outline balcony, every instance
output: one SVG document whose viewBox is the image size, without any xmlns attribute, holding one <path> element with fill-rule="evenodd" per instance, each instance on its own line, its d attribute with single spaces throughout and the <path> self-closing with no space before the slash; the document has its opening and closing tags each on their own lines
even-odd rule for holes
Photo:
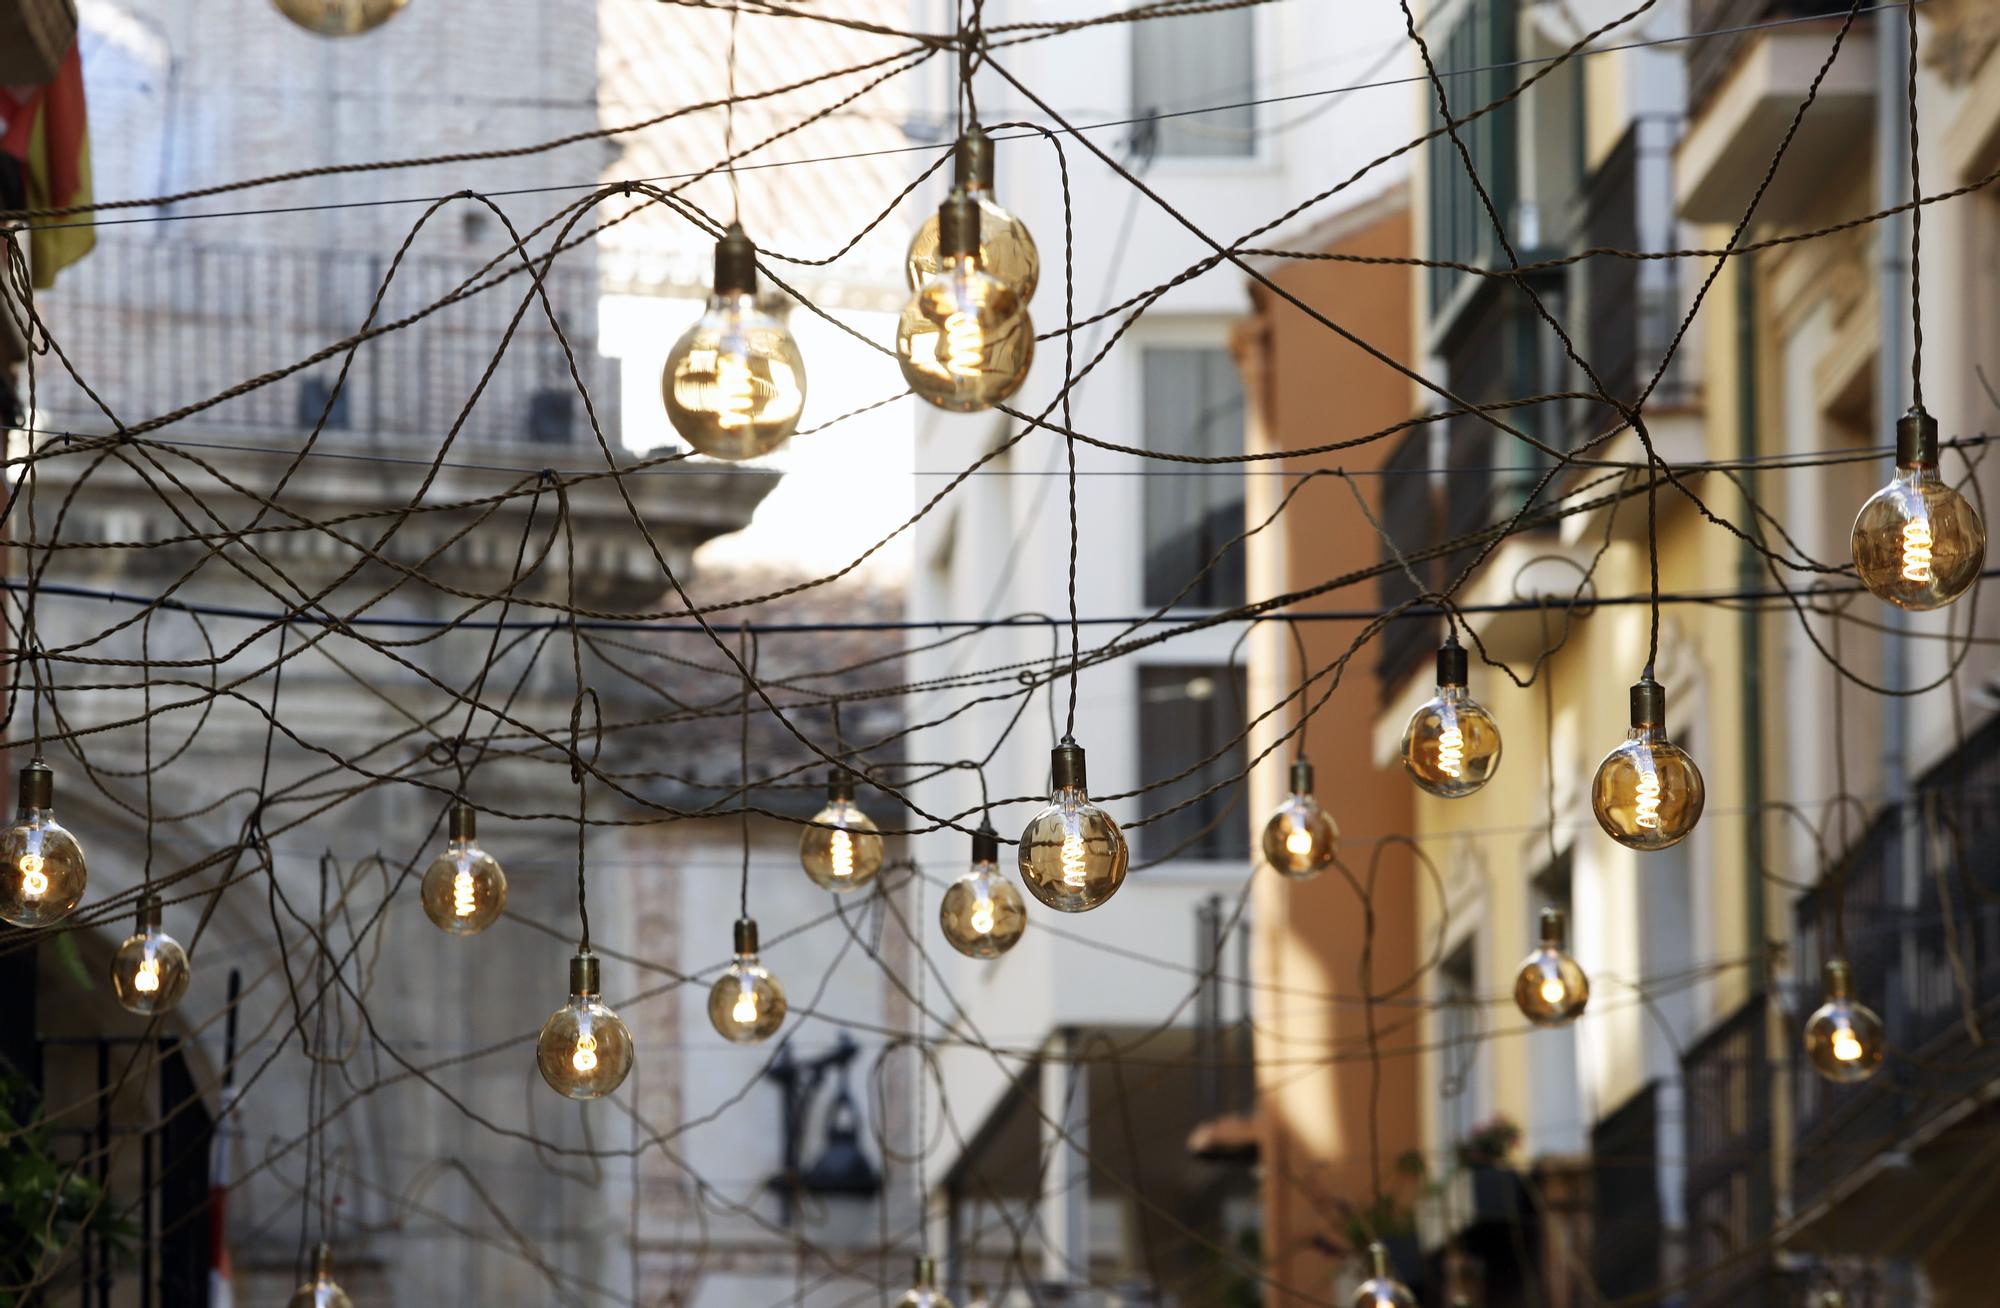
<svg viewBox="0 0 2000 1308">
<path fill-rule="evenodd" d="M 2000 719 L 1994 720 L 1917 783 L 1912 801 L 1882 814 L 1847 855 L 1843 898 L 1846 944 L 1861 998 L 1882 1015 L 1891 1039 L 1891 1055 L 1874 1078 L 1856 1086 L 1833 1086 L 1802 1065 L 1793 1073 L 1797 1140 L 1793 1184 L 1800 1244 L 1889 1257 L 1906 1256 L 1899 1239 L 1917 1238 L 1897 1216 L 1964 1173 L 1971 1138 L 1987 1139 L 1993 1125 L 1987 1106 L 2000 1083 L 2000 1067 L 1991 1056 L 1990 1031 L 2000 1010 L 2000 806 Z M 1801 898 L 1797 909 L 1798 977 L 1803 1007 L 1817 1001 L 1819 972 L 1831 934 L 1836 888 L 1830 883 Z"/>
<path fill-rule="evenodd" d="M 1694 0 L 1689 27 L 1697 38 L 1688 42 L 1689 131 L 1678 151 L 1676 174 L 1681 216 L 1695 222 L 1733 223 L 1740 218 L 1745 200 L 1759 183 L 1828 52 L 1840 18 L 1850 6 L 1837 0 Z M 1757 212 L 1758 220 L 1788 224 L 1830 192 L 1832 180 L 1846 170 L 1865 167 L 1867 157 L 1854 144 L 1871 138 L 1875 73 L 1870 22 L 1855 23 Z M 1753 29 L 1756 23 L 1827 14 L 1826 21 Z"/>
<path fill-rule="evenodd" d="M 1770 1062 L 1768 1001 L 1758 993 L 1688 1049 L 1682 1063 L 1686 1099 L 1687 1163 L 1685 1186 L 1688 1232 L 1687 1308 L 1773 1308 L 1790 1302 L 1768 1242 L 1774 1215 L 1772 1067 Z"/>
</svg>

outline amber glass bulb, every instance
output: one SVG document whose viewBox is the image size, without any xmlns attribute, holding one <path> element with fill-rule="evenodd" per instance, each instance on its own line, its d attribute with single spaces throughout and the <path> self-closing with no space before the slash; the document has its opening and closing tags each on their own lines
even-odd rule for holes
<svg viewBox="0 0 2000 1308">
<path fill-rule="evenodd" d="M 784 990 L 759 961 L 757 925 L 752 919 L 738 919 L 735 928 L 735 959 L 711 987 L 708 1003 L 709 1020 L 718 1033 L 733 1043 L 758 1043 L 775 1033 L 783 1022 L 787 1008 Z"/>
<path fill-rule="evenodd" d="M 1606 756 L 1597 770 L 1592 787 L 1592 809 L 1603 830 L 1621 845 L 1641 851 L 1662 850 L 1681 841 L 1696 825 L 1704 806 L 1705 788 L 1701 773 L 1689 755 L 1667 739 L 1664 727 L 1665 691 L 1648 676 L 1632 688 L 1632 718 L 1626 741 Z"/>
<path fill-rule="evenodd" d="M 1858 1083 L 1874 1075 L 1882 1062 L 1886 1047 L 1885 1031 L 1878 1014 L 1851 998 L 1851 975 L 1845 960 L 1833 959 L 1824 968 L 1824 1003 L 1809 1017 L 1803 1033 L 1806 1056 L 1820 1076 L 1837 1083 Z"/>
<path fill-rule="evenodd" d="M 1339 841 L 1338 827 L 1315 799 L 1311 764 L 1301 757 L 1292 764 L 1290 783 L 1291 792 L 1266 823 L 1260 844 L 1266 861 L 1283 876 L 1303 880 L 1316 876 L 1334 861 Z"/>
<path fill-rule="evenodd" d="M 1898 424 L 1898 465 L 1895 477 L 1863 505 L 1852 528 L 1851 545 L 1857 573 L 1864 585 L 1879 598 L 1908 610 L 1931 610 L 1951 603 L 1976 582 L 1984 566 L 1986 531 L 1972 504 L 1940 478 L 1936 422 L 1922 409 L 1913 409 Z"/>
<path fill-rule="evenodd" d="M 451 810 L 449 842 L 443 852 L 429 865 L 420 884 L 420 897 L 426 915 L 439 928 L 453 935 L 471 935 L 482 931 L 501 915 L 507 900 L 507 879 L 499 864 L 476 843 L 476 815 L 470 806 L 458 801 Z"/>
<path fill-rule="evenodd" d="M 896 350 L 906 382 L 923 400 L 948 411 L 971 412 L 989 408 L 1011 396 L 1026 378 L 1034 353 L 1034 330 L 1024 302 L 1013 289 L 981 267 L 977 247 L 980 228 L 978 206 L 962 191 L 955 191 L 940 209 L 941 235 L 940 271 L 917 290 L 899 319 Z"/>
<path fill-rule="evenodd" d="M 191 973 L 184 947 L 161 929 L 161 905 L 159 897 L 149 894 L 143 898 L 139 910 L 137 930 L 120 944 L 113 957 L 109 976 L 116 1001 L 128 1011 L 145 1017 L 172 1010 L 186 993 Z"/>
<path fill-rule="evenodd" d="M 806 397 L 806 375 L 800 350 L 782 319 L 758 303 L 755 248 L 739 225 L 732 224 L 716 244 L 713 292 L 700 318 L 681 336 L 668 355 L 662 374 L 663 399 L 672 426 L 695 450 L 710 457 L 731 461 L 758 457 L 780 446 L 796 430 Z"/>
<path fill-rule="evenodd" d="M 918 1256 L 915 1261 L 912 1286 L 897 1302 L 897 1308 L 953 1308 L 951 1300 L 936 1287 L 935 1261 L 927 1256 Z"/>
<path fill-rule="evenodd" d="M 313 33 L 326 36 L 352 36 L 371 31 L 399 13 L 409 0 L 274 0 L 275 6 L 287 19 Z"/>
<path fill-rule="evenodd" d="M 1468 654 L 1454 639 L 1439 649 L 1437 695 L 1418 708 L 1407 725 L 1401 744 L 1402 762 L 1417 786 L 1434 795 L 1454 799 L 1472 794 L 1486 784 L 1498 767 L 1503 743 L 1496 723 L 1486 709 L 1471 698 L 1467 690 Z"/>
<path fill-rule="evenodd" d="M 1370 1243 L 1369 1250 L 1374 1274 L 1359 1286 L 1349 1300 L 1350 1308 L 1416 1308 L 1416 1300 L 1412 1294 L 1389 1270 L 1386 1248 L 1378 1242 Z"/>
<path fill-rule="evenodd" d="M 1029 822 L 1019 842 L 1018 865 L 1023 884 L 1043 905 L 1065 912 L 1081 912 L 1096 908 L 1110 898 L 1124 882 L 1129 856 L 1126 840 L 1110 816 L 1089 801 L 1085 792 L 1085 750 L 1067 738 L 1052 751 L 1053 792 L 1049 804 Z"/>
<path fill-rule="evenodd" d="M 947 889 L 940 905 L 940 926 L 948 942 L 962 955 L 978 959 L 992 959 L 1005 953 L 1020 940 L 1027 922 L 1022 896 L 998 869 L 998 836 L 989 825 L 983 825 L 974 835 L 971 868 Z"/>
<path fill-rule="evenodd" d="M 1027 225 L 993 199 L 994 161 L 991 138 L 977 126 L 962 134 L 955 151 L 955 185 L 963 189 L 979 210 L 978 260 L 984 271 L 1009 287 L 1024 306 L 1030 303 L 1039 281 L 1039 254 Z M 941 215 L 930 212 L 911 241 L 905 265 L 909 288 L 918 289 L 940 272 Z"/>
<path fill-rule="evenodd" d="M 883 861 L 884 845 L 875 823 L 854 803 L 854 778 L 842 768 L 828 775 L 828 801 L 802 832 L 800 851 L 802 867 L 817 885 L 837 893 L 863 888 L 873 880 Z"/>
<path fill-rule="evenodd" d="M 63 919 L 74 909 L 84 893 L 87 875 L 83 854 L 75 838 L 55 820 L 53 809 L 53 773 L 37 758 L 20 773 L 20 803 L 16 821 L 0 839 L 0 918 L 15 926 L 30 928 L 47 926 Z"/>
<path fill-rule="evenodd" d="M 288 1302 L 288 1308 L 352 1308 L 351 1300 L 333 1278 L 330 1247 L 323 1243 L 316 1248 L 314 1272 L 312 1278 L 300 1286 Z"/>
<path fill-rule="evenodd" d="M 1541 913 L 1541 946 L 1522 963 L 1515 987 L 1515 1000 L 1522 1014 L 1536 1026 L 1553 1028 L 1567 1025 L 1583 1012 L 1589 999 L 1589 981 L 1583 970 L 1564 950 L 1565 920 L 1562 911 L 1549 907 Z"/>
<path fill-rule="evenodd" d="M 537 1065 L 545 1081 L 559 1093 L 581 1102 L 599 1098 L 614 1092 L 630 1072 L 635 1049 L 629 1029 L 618 1015 L 601 1001 L 599 959 L 582 948 L 570 963 L 570 1001 L 550 1017 L 542 1028 L 537 1045 Z"/>
</svg>

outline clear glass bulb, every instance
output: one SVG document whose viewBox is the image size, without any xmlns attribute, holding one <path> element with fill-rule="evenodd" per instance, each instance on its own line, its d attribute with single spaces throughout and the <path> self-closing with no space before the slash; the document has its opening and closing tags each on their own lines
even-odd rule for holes
<svg viewBox="0 0 2000 1308">
<path fill-rule="evenodd" d="M 1564 915 L 1557 909 L 1543 910 L 1540 947 L 1523 961 L 1515 986 L 1515 1001 L 1523 1016 L 1538 1027 L 1553 1028 L 1567 1025 L 1583 1012 L 1589 999 L 1589 978 L 1575 960 L 1564 951 Z"/>
<path fill-rule="evenodd" d="M 929 1256 L 919 1256 L 915 1261 L 912 1285 L 897 1302 L 896 1308 L 953 1308 L 952 1301 L 935 1286 L 935 1262 Z"/>
<path fill-rule="evenodd" d="M 327 36 L 352 36 L 371 31 L 402 11 L 409 0 L 274 0 L 276 8 L 290 21 L 315 34 Z"/>
<path fill-rule="evenodd" d="M 0 918 L 15 926 L 29 928 L 48 926 L 65 918 L 78 905 L 86 887 L 87 871 L 82 850 L 74 837 L 55 820 L 53 809 L 53 773 L 38 759 L 20 773 L 20 804 L 15 823 L 0 838 Z"/>
<path fill-rule="evenodd" d="M 425 913 L 436 926 L 452 935 L 474 935 L 492 924 L 504 910 L 507 899 L 507 880 L 500 864 L 476 844 L 475 811 L 465 804 L 454 804 L 451 815 L 451 837 L 444 851 L 429 865 L 420 883 L 420 897 Z"/>
<path fill-rule="evenodd" d="M 1034 330 L 1022 299 L 1005 283 L 981 269 L 977 255 L 961 255 L 948 260 L 937 276 L 922 285 L 905 307 L 899 322 L 896 349 L 906 383 L 922 398 L 936 407 L 958 412 L 972 412 L 988 408 L 1009 398 L 1025 380 L 1034 356 Z"/>
<path fill-rule="evenodd" d="M 314 1272 L 312 1278 L 300 1286 L 288 1302 L 287 1308 L 352 1308 L 351 1300 L 333 1278 L 330 1247 L 323 1243 L 316 1250 Z"/>
<path fill-rule="evenodd" d="M 1023 306 L 1030 304 L 1039 280 L 1039 256 L 1037 246 L 1025 223 L 994 200 L 990 191 L 982 187 L 970 187 L 967 192 L 980 208 L 979 265 L 991 276 L 1010 288 Z M 920 225 L 909 246 L 905 264 L 909 287 L 915 291 L 940 273 L 941 265 L 939 255 L 940 217 L 932 211 Z"/>
<path fill-rule="evenodd" d="M 813 817 L 813 824 L 804 828 L 801 838 L 800 855 L 803 868 L 818 887 L 843 893 L 864 887 L 872 881 L 884 860 L 884 845 L 875 823 L 854 803 L 853 777 L 844 771 L 837 771 L 828 778 L 828 804 Z"/>
<path fill-rule="evenodd" d="M 698 452 L 722 460 L 744 460 L 767 454 L 790 437 L 798 425 L 807 392 L 802 355 L 784 322 L 760 307 L 753 291 L 712 295 L 701 318 L 675 344 L 663 369 L 662 390 L 671 425 Z"/>
<path fill-rule="evenodd" d="M 1664 729 L 1665 690 L 1648 677 L 1633 687 L 1633 717 L 1626 741 L 1608 754 L 1598 767 L 1592 786 L 1592 810 L 1604 831 L 1623 846 L 1642 851 L 1662 850 L 1681 841 L 1699 821 L 1706 797 L 1702 775 L 1689 755 L 1667 739 Z"/>
<path fill-rule="evenodd" d="M 1370 1244 L 1369 1251 L 1373 1266 L 1373 1275 L 1358 1286 L 1349 1301 L 1350 1308 L 1417 1308 L 1414 1295 L 1390 1272 L 1386 1250 L 1379 1242 Z"/>
<path fill-rule="evenodd" d="M 773 976 L 762 966 L 758 954 L 757 926 L 748 918 L 738 920 L 735 929 L 735 959 L 711 987 L 707 1008 L 711 1024 L 720 1035 L 734 1043 L 757 1043 L 773 1035 L 782 1024 L 787 1010 L 785 992 Z"/>
<path fill-rule="evenodd" d="M 159 898 L 149 895 L 141 903 L 137 931 L 122 942 L 114 954 L 109 974 L 116 1001 L 128 1011 L 145 1017 L 172 1010 L 185 995 L 190 979 L 190 965 L 183 947 L 161 929 Z"/>
<path fill-rule="evenodd" d="M 1413 780 L 1424 791 L 1447 799 L 1467 796 L 1482 788 L 1498 768 L 1503 745 L 1497 724 L 1485 708 L 1472 699 L 1462 680 L 1459 684 L 1440 684 L 1436 695 L 1416 710 L 1405 729 L 1401 748 L 1403 765 Z"/>
<path fill-rule="evenodd" d="M 1936 466 L 1899 467 L 1893 480 L 1862 505 L 1854 524 L 1850 543 L 1859 580 L 1877 597 L 1908 610 L 1931 610 L 1953 602 L 1979 579 L 1986 553 L 1986 533 L 1978 514 L 1962 495 L 1943 481 Z"/>
<path fill-rule="evenodd" d="M 1067 739 L 1052 752 L 1053 793 L 1049 804 L 1028 823 L 1019 842 L 1018 865 L 1023 884 L 1043 905 L 1066 913 L 1092 910 L 1108 900 L 1123 883 L 1130 855 L 1124 836 L 1110 816 L 1089 801 L 1085 792 L 1084 750 Z"/>
<path fill-rule="evenodd" d="M 1303 758 L 1294 761 L 1291 772 L 1291 793 L 1273 814 L 1264 827 L 1261 843 L 1264 859 L 1278 872 L 1293 879 L 1310 879 L 1332 864 L 1340 842 L 1338 827 L 1314 797 L 1311 765 Z"/>
<path fill-rule="evenodd" d="M 571 960 L 570 1002 L 550 1016 L 541 1031 L 537 1046 L 537 1065 L 545 1081 L 559 1093 L 580 1102 L 600 1098 L 615 1091 L 632 1069 L 635 1051 L 630 1031 L 617 1014 L 600 1000 L 598 958 L 584 949 Z"/>
<path fill-rule="evenodd" d="M 940 927 L 949 944 L 961 954 L 976 959 L 994 959 L 1012 948 L 1023 935 L 1027 921 L 1023 900 L 1018 891 L 998 870 L 998 835 L 984 826 L 974 836 L 971 868 L 946 890 L 939 908 Z"/>
<path fill-rule="evenodd" d="M 1850 973 L 1844 960 L 1829 960 L 1824 973 L 1825 1001 L 1808 1019 L 1803 1034 L 1806 1056 L 1820 1076 L 1837 1083 L 1856 1083 L 1872 1077 L 1881 1065 L 1886 1049 L 1886 1034 L 1880 1017 L 1872 1010 L 1852 998 Z"/>
</svg>

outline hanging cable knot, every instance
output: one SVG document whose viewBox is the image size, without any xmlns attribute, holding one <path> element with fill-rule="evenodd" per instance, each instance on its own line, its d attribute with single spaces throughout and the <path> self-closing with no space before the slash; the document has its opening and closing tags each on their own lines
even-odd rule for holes
<svg viewBox="0 0 2000 1308">
<path fill-rule="evenodd" d="M 584 687 L 577 694 L 573 702 L 569 720 L 569 741 L 570 777 L 572 782 L 580 785 L 601 754 L 603 722 L 601 704 L 594 688 Z M 587 761 L 581 751 L 583 707 L 587 697 L 591 705 L 593 748 Z"/>
</svg>

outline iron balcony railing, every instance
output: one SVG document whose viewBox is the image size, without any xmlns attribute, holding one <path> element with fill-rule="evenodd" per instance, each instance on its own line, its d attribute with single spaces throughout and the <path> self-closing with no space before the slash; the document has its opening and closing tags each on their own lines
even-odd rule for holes
<svg viewBox="0 0 2000 1308">
<path fill-rule="evenodd" d="M 1689 113 L 1696 116 L 1706 108 L 1741 53 L 1760 36 L 1755 26 L 1790 17 L 1845 14 L 1850 7 L 1846 0 L 1693 0 L 1690 12 L 1690 39 L 1688 46 Z"/>
<path fill-rule="evenodd" d="M 184 241 L 104 240 L 39 299 L 39 307 L 64 354 L 120 422 L 131 424 L 202 402 L 244 381 L 291 366 L 363 329 L 388 266 L 388 256 L 371 252 L 218 246 Z M 271 434 L 312 429 L 325 410 L 328 436 L 441 438 L 477 393 L 462 434 L 472 442 L 561 444 L 588 438 L 588 422 L 560 344 L 539 302 L 529 305 L 491 376 L 480 384 L 533 282 L 524 272 L 361 346 L 336 396 L 344 351 L 189 416 L 187 427 Z M 593 265 L 557 263 L 543 282 L 608 439 L 619 440 L 616 367 L 597 353 L 598 283 Z M 468 256 L 411 255 L 404 259 L 371 322 L 379 327 L 423 310 L 475 275 L 484 261 Z M 62 367 L 39 367 L 37 405 L 45 423 L 59 431 L 111 431 L 111 421 Z"/>
<path fill-rule="evenodd" d="M 1770 1059 L 1767 999 L 1759 992 L 1687 1050 L 1682 1065 L 1686 1105 L 1685 1211 L 1688 1225 L 1687 1308 L 1775 1308 L 1787 1302 L 1769 1242 L 1774 1212 L 1772 1067 Z"/>
</svg>

